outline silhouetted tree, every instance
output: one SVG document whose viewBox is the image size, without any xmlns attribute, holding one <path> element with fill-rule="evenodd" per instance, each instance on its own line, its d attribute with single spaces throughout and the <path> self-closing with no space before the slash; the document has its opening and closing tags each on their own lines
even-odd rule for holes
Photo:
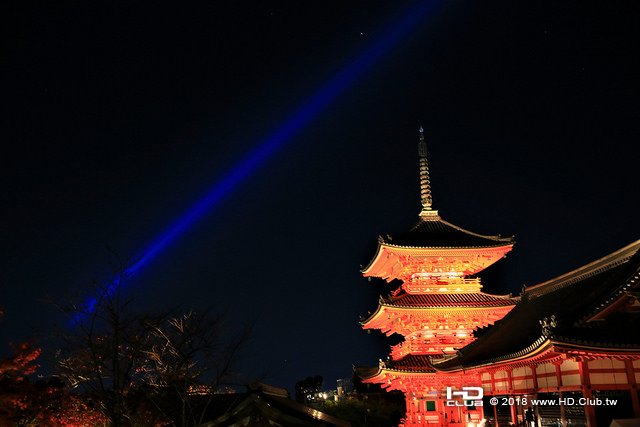
<svg viewBox="0 0 640 427">
<path fill-rule="evenodd" d="M 64 345 L 57 356 L 58 373 L 72 389 L 76 389 L 91 396 L 97 407 L 109 420 L 112 426 L 129 425 L 138 413 L 140 402 L 127 399 L 135 386 L 143 383 L 143 364 L 150 334 L 150 325 L 159 321 L 155 317 L 134 315 L 128 310 L 130 301 L 123 297 L 122 290 L 125 269 L 121 269 L 114 279 L 103 285 L 96 285 L 97 297 L 90 303 L 83 306 L 73 306 L 64 308 L 72 317 L 74 324 L 70 331 L 64 335 Z"/>
<path fill-rule="evenodd" d="M 109 420 L 113 427 L 129 425 L 152 425 L 164 420 L 178 426 L 198 425 L 202 423 L 213 393 L 233 379 L 233 368 L 244 345 L 248 340 L 251 329 L 247 328 L 235 335 L 233 330 L 223 327 L 223 319 L 211 311 L 178 313 L 174 310 L 152 315 L 143 315 L 131 311 L 132 301 L 123 296 L 122 287 L 126 269 L 122 268 L 113 280 L 96 287 L 98 297 L 90 304 L 65 308 L 76 322 L 71 332 L 65 335 L 65 344 L 57 356 L 58 372 L 69 386 L 91 396 L 97 407 Z"/>
<path fill-rule="evenodd" d="M 240 334 L 231 337 L 226 331 L 222 317 L 208 310 L 200 313 L 191 310 L 187 314 L 168 316 L 157 323 L 148 325 L 150 333 L 143 363 L 144 379 L 154 390 L 153 398 L 157 396 L 175 398 L 180 402 L 179 416 L 170 416 L 179 426 L 201 425 L 213 395 L 220 387 L 228 385 L 238 378 L 234 370 L 240 352 L 249 339 L 250 328 L 246 327 Z M 207 396 L 204 400 L 195 396 Z"/>
<path fill-rule="evenodd" d="M 296 400 L 301 403 L 307 403 L 313 400 L 318 392 L 322 389 L 323 383 L 323 377 L 318 375 L 314 376 L 309 376 L 304 379 L 299 381 L 295 384 L 295 388 Z"/>
</svg>

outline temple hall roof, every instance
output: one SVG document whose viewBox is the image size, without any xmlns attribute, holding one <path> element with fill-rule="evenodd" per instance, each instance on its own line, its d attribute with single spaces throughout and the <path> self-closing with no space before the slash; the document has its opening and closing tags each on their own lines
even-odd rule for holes
<svg viewBox="0 0 640 427">
<path fill-rule="evenodd" d="M 612 312 L 607 316 L 594 319 L 596 314 L 625 299 L 633 299 L 633 293 L 640 285 L 640 240 L 605 257 L 552 280 L 525 289 L 520 301 L 504 318 L 485 330 L 474 342 L 459 350 L 457 357 L 433 365 L 439 370 L 451 370 L 481 366 L 486 364 L 509 360 L 531 354 L 543 345 L 580 345 L 584 347 L 618 349 L 640 348 L 639 312 L 620 310 Z"/>
<path fill-rule="evenodd" d="M 212 411 L 220 412 L 220 407 L 224 411 L 216 418 L 200 425 L 206 427 L 237 426 L 246 425 L 247 420 L 251 420 L 251 426 L 267 426 L 278 425 L 308 427 L 318 426 L 331 427 L 350 427 L 351 423 L 297 402 L 284 396 L 270 392 L 271 387 L 260 384 L 258 388 L 244 394 L 220 395 L 215 395 L 214 401 L 217 405 L 211 404 Z"/>
</svg>

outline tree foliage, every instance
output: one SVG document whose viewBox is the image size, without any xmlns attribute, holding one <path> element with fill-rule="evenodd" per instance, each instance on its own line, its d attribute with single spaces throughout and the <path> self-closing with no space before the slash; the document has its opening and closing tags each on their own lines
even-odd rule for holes
<svg viewBox="0 0 640 427">
<path fill-rule="evenodd" d="M 0 426 L 134 426 L 195 426 L 203 423 L 217 392 L 241 381 L 235 369 L 241 353 L 251 334 L 251 328 L 227 328 L 223 317 L 210 310 L 196 311 L 167 310 L 152 314 L 136 312 L 133 300 L 122 292 L 126 270 L 120 262 L 112 279 L 94 286 L 96 299 L 82 305 L 65 305 L 60 307 L 73 321 L 73 325 L 64 331 L 61 345 L 54 355 L 56 366 L 55 375 L 45 380 L 33 380 L 41 350 L 28 341 L 14 346 L 12 356 L 0 360 Z M 0 317 L 5 313 L 0 308 Z"/>
<path fill-rule="evenodd" d="M 85 400 L 77 396 L 70 395 L 62 382 L 55 378 L 47 380 L 39 380 L 34 382 L 31 378 L 39 367 L 37 361 L 41 355 L 42 350 L 30 342 L 23 342 L 12 346 L 13 353 L 10 357 L 0 360 L 0 426 L 66 426 L 70 425 L 83 426 L 91 426 L 102 425 L 107 421 L 99 412 L 94 410 Z"/>
<path fill-rule="evenodd" d="M 129 309 L 134 305 L 122 296 L 119 285 L 100 287 L 99 297 L 91 307 L 71 307 L 67 309 L 76 321 L 73 331 L 65 335 L 65 343 L 57 358 L 59 374 L 71 388 L 91 396 L 97 410 L 107 418 L 111 426 L 150 425 L 171 425 L 184 426 L 201 424 L 212 400 L 210 396 L 221 387 L 235 380 L 234 368 L 244 344 L 249 340 L 250 328 L 235 334 L 225 328 L 222 316 L 216 315 L 210 310 L 199 312 L 192 310 L 182 313 L 175 309 L 155 314 L 140 314 Z M 117 284 L 123 279 L 119 275 Z"/>
<path fill-rule="evenodd" d="M 19 423 L 21 419 L 25 417 L 25 413 L 32 406 L 33 400 L 32 386 L 29 382 L 28 375 L 32 374 L 38 367 L 35 362 L 41 353 L 40 349 L 35 347 L 29 343 L 25 342 L 13 347 L 13 355 L 0 361 L 0 425 L 10 425 L 10 423 Z"/>
</svg>

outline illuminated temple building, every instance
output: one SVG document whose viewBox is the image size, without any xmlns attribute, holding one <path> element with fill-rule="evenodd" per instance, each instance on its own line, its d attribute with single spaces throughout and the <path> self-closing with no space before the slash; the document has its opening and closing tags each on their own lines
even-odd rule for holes
<svg viewBox="0 0 640 427">
<path fill-rule="evenodd" d="M 399 334 L 404 340 L 392 347 L 390 356 L 376 367 L 359 367 L 356 372 L 365 383 L 378 384 L 387 391 L 398 390 L 405 394 L 406 412 L 402 426 L 477 426 L 491 419 L 491 425 L 522 425 L 528 419 L 533 419 L 534 425 L 609 426 L 612 419 L 640 418 L 639 390 L 640 374 L 640 288 L 640 240 L 605 257 L 552 280 L 525 288 L 518 297 L 483 293 L 478 273 L 502 258 L 513 248 L 514 240 L 510 237 L 480 235 L 447 222 L 433 209 L 424 136 L 420 128 L 419 165 L 422 209 L 417 223 L 408 233 L 381 237 L 373 260 L 361 271 L 365 277 L 382 279 L 398 286 L 390 295 L 380 298 L 377 310 L 361 321 L 363 329 L 378 329 L 387 335 Z"/>
</svg>

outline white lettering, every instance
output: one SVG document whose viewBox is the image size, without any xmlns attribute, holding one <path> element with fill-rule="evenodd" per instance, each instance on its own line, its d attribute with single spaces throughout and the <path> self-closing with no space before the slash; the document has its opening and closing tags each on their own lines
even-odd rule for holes
<svg viewBox="0 0 640 427">
<path fill-rule="evenodd" d="M 457 397 L 461 398 L 463 400 L 481 400 L 483 397 L 483 387 L 462 387 L 462 391 L 454 391 L 451 387 L 447 387 L 446 392 L 447 399 L 451 400 Z"/>
</svg>

